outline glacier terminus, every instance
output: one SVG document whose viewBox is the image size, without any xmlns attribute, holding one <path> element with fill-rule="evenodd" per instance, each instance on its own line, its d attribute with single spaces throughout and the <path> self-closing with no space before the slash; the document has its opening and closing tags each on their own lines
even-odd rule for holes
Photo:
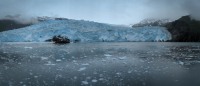
<svg viewBox="0 0 200 86">
<path fill-rule="evenodd" d="M 142 42 L 163 41 L 167 41 L 171 39 L 171 35 L 170 32 L 168 32 L 166 28 L 162 27 L 141 27 L 133 28 L 126 26 L 112 25 L 87 21 L 82 20 L 62 19 L 63 20 L 49 19 L 51 20 L 46 20 L 30 26 L 23 28 L 12 30 L 1 32 L 0 33 L 0 42 L 44 42 L 48 40 L 53 38 L 53 36 L 55 36 L 59 35 L 64 36 L 70 39 L 71 42 L 77 41 L 82 42 Z"/>
</svg>

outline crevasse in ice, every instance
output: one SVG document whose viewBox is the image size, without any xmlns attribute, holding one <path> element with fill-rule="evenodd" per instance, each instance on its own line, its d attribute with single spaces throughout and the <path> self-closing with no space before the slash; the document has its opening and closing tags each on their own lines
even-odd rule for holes
<svg viewBox="0 0 200 86">
<path fill-rule="evenodd" d="M 67 19 L 63 20 L 49 20 L 27 27 L 8 31 L 2 32 L 0 34 L 0 42 L 44 42 L 49 39 L 52 39 L 53 36 L 60 35 L 68 37 L 72 42 L 76 40 L 77 42 L 77 40 L 81 42 L 131 42 L 140 41 L 144 42 L 149 41 L 166 41 L 171 39 L 171 34 L 163 27 L 142 27 L 134 28 L 122 26 L 112 25 L 88 21 L 78 20 Z"/>
</svg>

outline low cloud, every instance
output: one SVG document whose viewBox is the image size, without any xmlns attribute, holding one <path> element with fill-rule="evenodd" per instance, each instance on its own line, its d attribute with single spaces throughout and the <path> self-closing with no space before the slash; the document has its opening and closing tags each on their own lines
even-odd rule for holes
<svg viewBox="0 0 200 86">
<path fill-rule="evenodd" d="M 193 19 L 194 18 L 200 20 L 200 10 L 199 12 L 200 6 L 200 0 L 1 0 L 0 3 L 0 17 L 1 19 L 6 18 L 15 19 L 25 23 L 26 22 L 33 22 L 35 17 L 43 16 L 56 17 L 63 17 L 73 19 L 81 19 L 94 21 L 99 22 L 115 24 L 129 24 L 136 23 L 146 18 L 155 18 L 159 19 L 163 18 L 176 19 L 181 17 L 182 16 L 187 15 L 191 15 Z"/>
</svg>

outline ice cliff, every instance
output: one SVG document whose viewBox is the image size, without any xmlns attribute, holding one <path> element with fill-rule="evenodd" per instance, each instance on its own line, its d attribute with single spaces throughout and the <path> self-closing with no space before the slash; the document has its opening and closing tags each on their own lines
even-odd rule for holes
<svg viewBox="0 0 200 86">
<path fill-rule="evenodd" d="M 136 42 L 140 41 L 144 42 L 153 41 L 164 41 L 171 40 L 171 34 L 163 27 L 140 27 L 134 28 L 121 26 L 113 25 L 106 24 L 80 20 L 65 19 L 61 19 L 59 20 L 48 20 L 23 28 L 12 30 L 1 32 L 0 33 L 0 42 L 45 42 L 45 41 L 53 38 L 53 36 L 60 35 L 68 37 L 73 43 L 73 41 L 88 42 Z"/>
</svg>

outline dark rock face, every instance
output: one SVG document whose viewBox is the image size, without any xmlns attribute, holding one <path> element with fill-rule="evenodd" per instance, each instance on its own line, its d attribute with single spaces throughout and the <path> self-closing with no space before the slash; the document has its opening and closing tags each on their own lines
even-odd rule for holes
<svg viewBox="0 0 200 86">
<path fill-rule="evenodd" d="M 54 36 L 52 39 L 52 40 L 54 43 L 63 44 L 70 43 L 70 39 L 67 38 L 69 37 L 63 37 L 65 36 L 57 35 L 59 36 Z"/>
<path fill-rule="evenodd" d="M 11 30 L 24 27 L 32 25 L 33 24 L 24 24 L 17 22 L 13 20 L 5 19 L 1 20 L 0 21 L 0 32 L 4 31 Z"/>
<path fill-rule="evenodd" d="M 172 40 L 170 41 L 177 42 L 200 42 L 200 21 L 195 20 L 190 18 L 190 16 L 183 16 L 183 17 L 173 22 L 166 24 L 165 27 L 167 27 L 169 32 L 172 34 Z"/>
</svg>

